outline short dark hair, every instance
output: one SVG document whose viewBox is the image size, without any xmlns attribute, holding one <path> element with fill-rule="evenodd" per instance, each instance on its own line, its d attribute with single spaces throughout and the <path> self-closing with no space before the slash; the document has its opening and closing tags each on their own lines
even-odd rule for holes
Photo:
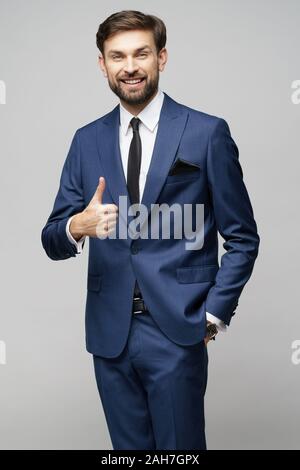
<svg viewBox="0 0 300 470">
<path fill-rule="evenodd" d="M 149 15 L 135 10 L 123 10 L 113 14 L 106 18 L 104 22 L 100 24 L 96 37 L 96 44 L 103 56 L 104 54 L 104 41 L 110 37 L 122 31 L 127 31 L 139 29 L 139 30 L 152 31 L 156 47 L 157 53 L 166 45 L 166 27 L 163 21 L 159 18 L 153 15 Z"/>
</svg>

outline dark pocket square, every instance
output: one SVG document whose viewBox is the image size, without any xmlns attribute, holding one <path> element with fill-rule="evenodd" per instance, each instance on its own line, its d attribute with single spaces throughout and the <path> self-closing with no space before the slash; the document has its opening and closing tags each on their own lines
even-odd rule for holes
<svg viewBox="0 0 300 470">
<path fill-rule="evenodd" d="M 193 172 L 197 172 L 201 169 L 200 165 L 190 162 L 186 161 L 182 159 L 178 158 L 173 165 L 170 170 L 168 174 L 169 175 L 174 175 Z"/>
</svg>

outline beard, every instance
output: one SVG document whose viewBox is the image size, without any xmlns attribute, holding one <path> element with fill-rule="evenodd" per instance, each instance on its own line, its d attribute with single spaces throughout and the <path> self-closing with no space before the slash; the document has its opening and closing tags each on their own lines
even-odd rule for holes
<svg viewBox="0 0 300 470">
<path fill-rule="evenodd" d="M 110 89 L 117 95 L 119 99 L 130 105 L 140 105 L 145 103 L 154 95 L 158 88 L 159 79 L 159 75 L 158 70 L 155 76 L 151 81 L 148 77 L 144 80 L 144 84 L 141 90 L 126 90 L 124 84 L 119 80 L 116 82 L 112 82 L 108 76 L 108 81 Z M 128 76 L 128 79 L 133 78 L 135 77 Z"/>
</svg>

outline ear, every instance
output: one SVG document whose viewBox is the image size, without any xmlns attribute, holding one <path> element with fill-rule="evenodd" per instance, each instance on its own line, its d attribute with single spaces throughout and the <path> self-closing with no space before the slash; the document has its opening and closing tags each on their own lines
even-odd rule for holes
<svg viewBox="0 0 300 470">
<path fill-rule="evenodd" d="M 107 77 L 107 73 L 105 64 L 104 59 L 100 54 L 98 57 L 98 63 L 105 77 Z"/>
<path fill-rule="evenodd" d="M 168 57 L 168 53 L 166 48 L 164 47 L 159 51 L 158 58 L 159 71 L 162 72 L 164 70 Z"/>
</svg>

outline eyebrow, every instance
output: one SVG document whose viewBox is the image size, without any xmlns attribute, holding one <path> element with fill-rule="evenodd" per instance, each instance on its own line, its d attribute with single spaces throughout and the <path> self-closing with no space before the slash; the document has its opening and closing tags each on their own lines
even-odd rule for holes
<svg viewBox="0 0 300 470">
<path fill-rule="evenodd" d="M 143 50 L 147 49 L 151 50 L 149 46 L 145 45 L 145 46 L 139 48 L 134 51 L 137 52 L 141 52 Z M 108 54 L 108 55 L 117 54 L 123 54 L 123 52 L 121 51 L 115 50 L 111 50 Z"/>
</svg>

